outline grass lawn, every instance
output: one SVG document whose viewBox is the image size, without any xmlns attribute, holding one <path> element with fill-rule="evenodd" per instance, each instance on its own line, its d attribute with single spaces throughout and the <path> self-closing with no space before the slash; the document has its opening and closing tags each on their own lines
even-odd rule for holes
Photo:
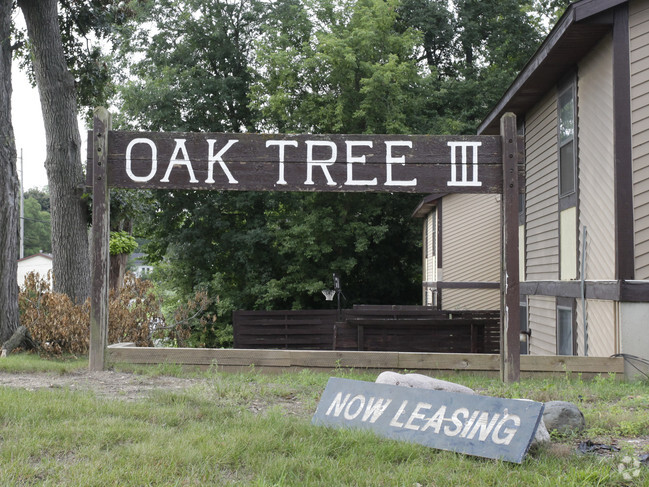
<svg viewBox="0 0 649 487">
<path fill-rule="evenodd" d="M 142 368 L 116 367 L 119 373 L 138 373 L 143 379 L 155 373 L 195 378 L 189 387 L 174 392 L 158 389 L 136 400 L 107 397 L 66 387 L 30 390 L 0 386 L 0 484 L 4 486 L 24 485 L 121 486 L 163 485 L 316 486 L 604 486 L 649 485 L 649 466 L 640 466 L 638 476 L 626 481 L 618 468 L 625 458 L 638 458 L 638 453 L 649 453 L 649 382 L 619 382 L 605 375 L 589 382 L 567 375 L 554 379 L 525 380 L 509 386 L 497 380 L 463 374 L 446 378 L 494 396 L 576 402 L 586 416 L 587 430 L 578 436 L 554 438 L 551 444 L 531 452 L 521 465 L 477 458 L 379 438 L 366 432 L 313 427 L 310 422 L 329 375 L 307 371 L 266 375 L 254 370 L 235 374 L 212 371 L 191 373 L 174 366 Z M 86 360 L 46 361 L 31 355 L 16 355 L 0 360 L 0 375 L 45 372 L 55 375 L 72 375 L 84 372 L 88 365 Z M 578 443 L 587 440 L 619 447 L 621 451 L 602 455 L 577 453 Z M 332 375 L 372 382 L 377 375 L 342 368 Z"/>
</svg>

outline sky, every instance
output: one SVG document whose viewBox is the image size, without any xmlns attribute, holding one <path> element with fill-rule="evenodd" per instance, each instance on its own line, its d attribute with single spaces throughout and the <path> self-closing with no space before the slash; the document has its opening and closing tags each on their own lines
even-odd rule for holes
<svg viewBox="0 0 649 487">
<path fill-rule="evenodd" d="M 17 168 L 20 177 L 21 165 L 21 149 L 23 162 L 23 186 L 25 191 L 31 188 L 42 188 L 48 184 L 46 172 L 44 165 L 46 150 L 45 134 L 38 92 L 36 88 L 32 88 L 25 73 L 20 70 L 18 64 L 14 62 L 12 68 L 12 120 L 16 143 L 17 157 Z M 86 130 L 80 124 L 80 133 L 82 141 L 82 163 L 85 164 L 85 154 Z"/>
<path fill-rule="evenodd" d="M 23 160 L 23 184 L 25 190 L 36 187 L 41 188 L 48 184 L 44 166 L 45 156 L 45 134 L 38 93 L 36 89 L 31 87 L 25 74 L 19 68 L 15 61 L 12 67 L 12 83 L 13 87 L 12 102 L 12 120 L 16 142 L 16 148 L 18 156 L 17 165 L 20 177 L 21 163 L 21 149 Z"/>
</svg>

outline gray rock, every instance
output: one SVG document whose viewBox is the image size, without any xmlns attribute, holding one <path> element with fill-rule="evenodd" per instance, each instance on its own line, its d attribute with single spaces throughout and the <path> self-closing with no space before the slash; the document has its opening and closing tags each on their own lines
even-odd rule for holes
<svg viewBox="0 0 649 487">
<path fill-rule="evenodd" d="M 585 419 L 583 414 L 575 404 L 563 401 L 550 401 L 545 403 L 545 408 L 543 414 L 543 420 L 547 429 L 549 432 L 556 431 L 562 434 L 580 431 L 585 428 Z"/>
<path fill-rule="evenodd" d="M 549 443 L 551 440 L 550 435 L 548 431 L 544 422 L 543 418 L 541 418 L 531 445 L 532 447 L 537 446 L 544 443 Z"/>
<path fill-rule="evenodd" d="M 473 390 L 467 387 L 447 381 L 436 379 L 420 374 L 413 373 L 405 374 L 400 374 L 395 372 L 388 371 L 380 373 L 375 382 L 381 384 L 395 385 L 404 387 L 419 388 L 433 390 L 439 390 L 469 394 L 476 394 Z"/>
</svg>

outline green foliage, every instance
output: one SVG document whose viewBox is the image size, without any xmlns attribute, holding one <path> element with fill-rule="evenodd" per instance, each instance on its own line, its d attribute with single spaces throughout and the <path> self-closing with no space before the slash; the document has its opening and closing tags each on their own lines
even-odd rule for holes
<svg viewBox="0 0 649 487">
<path fill-rule="evenodd" d="M 114 231 L 110 233 L 109 251 L 111 255 L 128 254 L 132 253 L 138 246 L 136 239 L 125 231 Z"/>
<path fill-rule="evenodd" d="M 416 101 L 414 94 L 420 78 L 413 55 L 419 36 L 409 28 L 398 33 L 396 26 L 398 1 L 369 0 L 349 1 L 329 0 L 315 3 L 277 2 L 268 13 L 268 22 L 256 45 L 257 64 L 263 67 L 266 76 L 261 76 L 251 90 L 252 105 L 261 112 L 263 127 L 286 132 L 355 133 L 406 133 L 411 131 L 407 121 Z"/>
<path fill-rule="evenodd" d="M 122 112 L 128 116 L 116 120 L 118 124 L 152 130 L 168 130 L 191 131 L 206 130 L 218 132 L 252 130 L 251 113 L 245 98 L 254 74 L 249 68 L 251 40 L 255 37 L 263 10 L 262 3 L 256 0 L 233 2 L 194 0 L 142 1 L 138 7 L 138 20 L 122 31 L 121 50 L 127 65 L 122 71 L 124 75 L 120 92 Z"/>
<path fill-rule="evenodd" d="M 37 199 L 33 197 L 26 197 L 24 200 L 24 255 L 29 256 L 40 252 L 51 253 L 52 246 L 51 239 L 51 217 L 49 212 L 42 209 L 41 205 Z"/>
<path fill-rule="evenodd" d="M 91 120 L 94 107 L 104 106 L 115 93 L 113 59 L 101 48 L 114 40 L 115 30 L 133 16 L 136 1 L 104 0 L 81 1 L 77 0 L 64 0 L 59 3 L 59 23 L 63 46 L 69 71 L 75 79 L 77 102 L 79 106 L 86 109 L 86 118 Z M 26 33 L 13 25 L 16 51 L 21 67 L 27 74 L 31 82 L 35 84 L 34 73 L 31 67 L 31 46 Z"/>
<path fill-rule="evenodd" d="M 129 5 L 135 15 L 119 29 L 120 110 L 115 124 L 123 128 L 194 131 L 267 131 L 317 133 L 472 133 L 539 44 L 546 19 L 556 14 L 560 1 L 548 6 L 533 2 L 461 0 L 452 4 L 430 0 L 295 0 L 224 2 L 217 0 L 148 0 Z M 237 193 L 157 191 L 144 195 L 145 211 L 132 211 L 138 236 L 147 237 L 146 251 L 159 268 L 155 277 L 160 292 L 175 308 L 204 290 L 212 299 L 205 313 L 211 313 L 212 331 L 194 325 L 195 343 L 213 343 L 227 327 L 234 309 L 320 308 L 328 305 L 320 292 L 330 286 L 333 272 L 340 274 L 347 306 L 355 303 L 418 304 L 420 299 L 420 223 L 409 217 L 420 196 L 410 195 Z M 130 196 L 123 207 L 131 208 Z"/>
</svg>

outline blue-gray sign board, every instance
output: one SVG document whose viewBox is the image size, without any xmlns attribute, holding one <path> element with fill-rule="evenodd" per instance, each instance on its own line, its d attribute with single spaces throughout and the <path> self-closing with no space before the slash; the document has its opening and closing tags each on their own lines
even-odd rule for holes
<svg viewBox="0 0 649 487">
<path fill-rule="evenodd" d="M 386 438 L 416 443 L 434 448 L 458 452 L 483 457 L 521 463 L 533 439 L 543 411 L 543 404 L 538 402 L 396 386 L 337 378 L 330 378 L 311 423 L 317 425 L 347 428 L 369 429 Z"/>
</svg>

